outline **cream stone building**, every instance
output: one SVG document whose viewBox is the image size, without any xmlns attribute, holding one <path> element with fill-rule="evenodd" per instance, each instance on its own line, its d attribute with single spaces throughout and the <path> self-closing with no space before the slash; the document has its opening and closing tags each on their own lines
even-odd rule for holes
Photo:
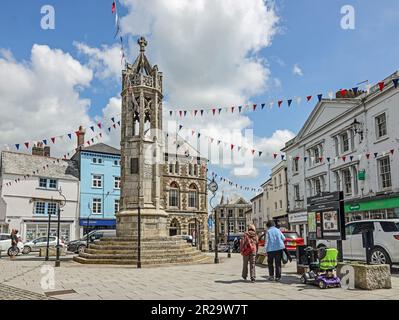
<svg viewBox="0 0 399 320">
<path fill-rule="evenodd" d="M 261 185 L 263 192 L 257 195 L 251 199 L 252 209 L 252 221 L 258 229 L 265 229 L 268 220 L 274 220 L 279 227 L 285 229 L 289 228 L 288 222 L 287 205 L 287 174 L 286 161 L 284 160 L 273 167 L 271 171 L 270 177 L 266 182 Z"/>
</svg>

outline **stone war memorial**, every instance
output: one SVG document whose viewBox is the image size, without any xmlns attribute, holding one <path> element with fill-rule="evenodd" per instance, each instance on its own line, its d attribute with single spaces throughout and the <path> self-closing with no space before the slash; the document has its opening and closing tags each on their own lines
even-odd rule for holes
<svg viewBox="0 0 399 320">
<path fill-rule="evenodd" d="M 195 263 L 208 263 L 212 260 L 181 237 L 184 235 L 190 235 L 194 229 L 199 239 L 199 249 L 208 249 L 207 220 L 207 198 L 206 159 L 201 158 L 196 150 L 190 150 L 191 158 L 196 160 L 195 165 L 184 155 L 167 153 L 162 121 L 162 75 L 157 66 L 151 66 L 145 54 L 147 42 L 142 36 L 138 41 L 141 51 L 133 64 L 127 64 L 122 76 L 121 161 L 121 208 L 117 215 L 116 238 L 103 238 L 91 244 L 88 249 L 74 258 L 75 261 L 86 264 L 137 264 L 139 228 L 140 228 L 141 249 L 140 261 L 143 266 L 152 265 Z M 172 203 L 169 191 L 177 188 L 180 192 L 176 203 Z M 165 158 L 174 159 L 172 167 Z M 196 174 L 190 174 L 191 166 Z"/>
</svg>

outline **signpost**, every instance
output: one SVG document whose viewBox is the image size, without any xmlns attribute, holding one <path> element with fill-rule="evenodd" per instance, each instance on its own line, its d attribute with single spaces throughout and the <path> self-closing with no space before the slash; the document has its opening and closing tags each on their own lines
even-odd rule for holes
<svg viewBox="0 0 399 320">
<path fill-rule="evenodd" d="M 309 239 L 313 247 L 316 247 L 316 240 L 322 239 L 329 240 L 337 240 L 337 248 L 339 252 L 339 261 L 342 261 L 343 254 L 342 251 L 342 240 L 346 240 L 345 227 L 345 217 L 344 208 L 343 191 L 327 193 L 322 193 L 316 196 L 310 197 L 307 199 L 308 207 L 308 217 Z"/>
</svg>

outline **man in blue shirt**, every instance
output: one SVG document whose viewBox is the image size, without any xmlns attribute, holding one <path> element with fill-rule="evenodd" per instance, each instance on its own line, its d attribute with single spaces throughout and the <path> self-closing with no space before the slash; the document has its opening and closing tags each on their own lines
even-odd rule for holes
<svg viewBox="0 0 399 320">
<path fill-rule="evenodd" d="M 271 281 L 275 280 L 280 282 L 281 276 L 281 272 L 282 264 L 281 266 L 283 251 L 285 247 L 284 241 L 285 237 L 279 229 L 275 227 L 275 224 L 273 220 L 268 221 L 266 226 L 268 228 L 266 240 L 267 241 L 266 245 L 266 249 L 269 273 L 269 280 Z"/>
</svg>

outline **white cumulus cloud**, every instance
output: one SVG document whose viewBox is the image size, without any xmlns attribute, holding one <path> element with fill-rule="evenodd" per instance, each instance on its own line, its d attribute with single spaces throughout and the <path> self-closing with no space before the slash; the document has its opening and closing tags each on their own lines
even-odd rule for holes
<svg viewBox="0 0 399 320">
<path fill-rule="evenodd" d="M 301 68 L 300 68 L 298 64 L 295 64 L 293 68 L 293 74 L 299 76 L 303 76 L 303 72 Z"/>
</svg>

